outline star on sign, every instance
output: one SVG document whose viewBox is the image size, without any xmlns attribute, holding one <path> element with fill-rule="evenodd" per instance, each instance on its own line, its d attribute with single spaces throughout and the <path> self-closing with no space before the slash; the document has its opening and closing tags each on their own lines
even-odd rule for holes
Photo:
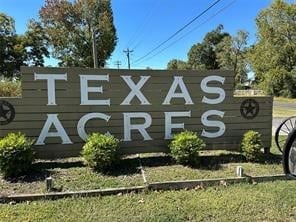
<svg viewBox="0 0 296 222">
<path fill-rule="evenodd" d="M 5 118 L 3 119 L 8 120 L 10 117 L 9 113 L 12 111 L 4 104 L 1 104 L 0 109 L 0 118 Z"/>
<path fill-rule="evenodd" d="M 259 105 L 256 100 L 252 99 L 248 99 L 244 101 L 243 101 L 240 108 L 241 114 L 244 118 L 248 119 L 252 119 L 256 117 L 259 111 Z"/>
<path fill-rule="evenodd" d="M 249 114 L 254 115 L 255 111 L 256 112 L 255 108 L 256 110 L 256 104 L 253 104 L 251 100 L 247 101 L 249 102 L 244 106 L 244 111 L 247 116 Z"/>
</svg>

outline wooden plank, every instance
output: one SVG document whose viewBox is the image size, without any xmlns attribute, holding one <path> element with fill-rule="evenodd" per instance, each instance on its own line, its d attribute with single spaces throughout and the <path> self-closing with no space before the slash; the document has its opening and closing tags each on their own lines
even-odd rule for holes
<svg viewBox="0 0 296 222">
<path fill-rule="evenodd" d="M 170 140 L 164 140 L 165 122 L 165 112 L 191 111 L 191 117 L 177 117 L 172 119 L 172 123 L 184 123 L 186 129 L 196 131 L 200 136 L 203 129 L 209 132 L 216 132 L 219 128 L 203 126 L 201 118 L 204 113 L 209 110 L 218 110 L 224 112 L 224 117 L 214 116 L 207 117 L 209 121 L 222 121 L 226 127 L 225 134 L 218 138 L 204 138 L 208 149 L 238 149 L 243 134 L 249 129 L 253 129 L 261 133 L 265 146 L 270 146 L 271 137 L 272 105 L 273 101 L 272 97 L 233 97 L 234 77 L 232 72 L 216 70 L 204 71 L 186 71 L 132 70 L 89 69 L 79 68 L 38 68 L 22 67 L 23 98 L 0 98 L 13 104 L 16 112 L 15 120 L 11 123 L 1 127 L 0 137 L 12 132 L 22 131 L 36 141 L 47 118 L 47 114 L 57 114 L 60 121 L 74 144 L 68 145 L 61 145 L 61 138 L 46 138 L 47 146 L 35 146 L 39 156 L 46 158 L 72 156 L 78 155 L 84 143 L 77 133 L 77 123 L 82 116 L 94 112 L 104 113 L 111 116 L 109 122 L 97 119 L 90 120 L 85 127 L 87 133 L 108 131 L 120 139 L 124 137 L 124 126 L 123 113 L 145 112 L 152 116 L 152 125 L 146 130 L 154 140 L 144 142 L 142 135 L 136 131 L 132 131 L 132 141 L 122 143 L 121 153 L 162 152 L 168 152 L 167 144 Z M 103 86 L 103 94 L 89 93 L 89 99 L 111 99 L 111 106 L 86 105 L 80 105 L 80 79 L 79 74 L 104 75 L 109 74 L 109 81 L 89 81 L 89 87 Z M 140 90 L 152 105 L 140 105 L 138 99 L 134 98 L 130 105 L 120 105 L 131 90 L 122 78 L 121 75 L 132 76 L 133 82 L 137 83 L 142 76 L 152 76 Z M 208 86 L 223 88 L 226 94 L 225 100 L 219 104 L 204 104 L 201 99 L 205 96 L 213 99 L 217 98 L 217 94 L 204 93 L 201 89 L 201 81 L 209 75 L 215 75 L 225 77 L 224 85 L 218 82 L 210 82 Z M 185 106 L 183 98 L 173 98 L 170 105 L 162 105 L 165 98 L 174 80 L 174 76 L 182 76 L 194 104 Z M 67 73 L 67 81 L 55 81 L 57 106 L 47 106 L 47 80 L 34 80 L 34 73 L 51 74 L 58 74 Z M 250 98 L 256 100 L 259 105 L 258 115 L 252 119 L 244 119 L 240 112 L 241 103 Z M 132 124 L 143 124 L 143 118 L 132 119 Z M 180 132 L 180 129 L 173 129 L 172 133 Z M 180 92 L 178 88 L 175 92 Z M 51 131 L 56 131 L 52 127 Z"/>
<path fill-rule="evenodd" d="M 47 117 L 46 113 L 42 113 L 35 112 L 30 113 L 28 112 L 22 113 L 20 106 L 17 110 L 17 112 L 15 117 L 14 122 L 20 122 L 35 121 L 39 120 L 44 121 Z M 86 112 L 72 112 L 68 113 L 59 113 L 58 116 L 61 121 L 66 120 L 70 120 L 77 121 L 83 116 L 87 114 Z M 189 109 L 191 110 L 191 120 L 194 122 L 200 122 L 200 118 L 204 111 L 208 110 L 207 109 L 201 110 L 201 109 L 206 107 L 202 107 L 199 109 L 193 110 Z M 240 117 L 241 115 L 240 111 L 236 109 L 232 110 L 225 110 L 224 117 Z M 154 118 L 157 122 L 158 120 L 156 119 L 163 119 L 165 115 L 164 112 L 158 111 L 150 111 L 149 113 L 151 116 L 153 120 Z M 261 117 L 264 116 L 271 116 L 273 110 L 269 107 L 267 106 L 260 109 L 259 113 Z M 123 116 L 122 112 L 106 112 L 106 114 L 111 115 L 111 120 L 122 120 Z M 176 116 L 174 119 L 178 119 Z"/>
<path fill-rule="evenodd" d="M 265 124 L 265 128 L 270 126 L 270 116 L 266 116 L 260 116 L 250 120 L 235 116 L 224 116 L 223 118 L 217 117 L 209 117 L 208 120 L 215 120 L 223 122 L 229 128 L 240 125 L 242 129 L 250 126 L 256 128 Z M 48 116 L 44 115 L 41 120 L 32 120 L 28 117 L 28 121 L 14 121 L 7 125 L 1 126 L 2 130 L 19 129 L 32 129 L 36 128 L 41 130 Z M 95 127 L 99 128 L 104 127 L 123 127 L 124 122 L 123 115 L 117 115 L 117 119 L 115 115 L 111 115 L 111 119 L 107 122 L 105 120 L 97 119 L 92 119 L 87 122 L 86 127 Z M 197 127 L 202 126 L 200 116 L 196 116 L 192 117 L 178 117 L 172 118 L 172 123 L 183 123 L 187 126 L 195 126 Z M 164 114 L 161 116 L 156 113 L 157 117 L 153 114 L 151 115 L 152 121 L 151 126 L 164 126 L 165 119 Z M 60 119 L 61 115 L 58 115 L 59 120 L 64 127 L 76 127 L 80 118 L 76 119 L 65 120 L 61 118 Z M 131 124 L 143 124 L 144 120 L 141 118 L 135 118 L 131 120 Z"/>
<path fill-rule="evenodd" d="M 81 68 L 77 67 L 57 68 L 35 67 L 21 67 L 22 81 L 28 81 L 33 80 L 32 73 L 52 74 L 56 74 L 67 73 L 69 78 L 75 79 L 75 78 L 79 79 L 79 74 L 86 74 L 103 75 L 108 74 L 111 76 L 118 76 L 125 75 L 138 76 L 149 75 L 159 77 L 169 77 L 179 75 L 186 75 L 191 76 L 195 75 L 198 76 L 221 75 L 235 78 L 234 77 L 234 73 L 232 71 L 224 70 L 205 70 L 201 71 L 197 70 L 133 70 L 128 70 L 124 69 L 120 70 L 114 69 L 103 69 Z"/>
<path fill-rule="evenodd" d="M 161 85 L 170 88 L 174 81 L 174 77 L 182 77 L 183 82 L 184 82 L 186 87 L 194 87 L 200 89 L 200 85 L 203 79 L 208 76 L 186 75 L 175 75 L 170 77 L 161 75 L 157 76 L 152 76 L 148 75 L 147 79 L 144 85 L 143 90 L 149 86 L 157 86 Z M 109 81 L 103 80 L 87 80 L 89 86 L 103 86 L 103 88 L 108 88 L 113 85 L 117 85 L 121 88 L 129 88 L 127 84 L 122 77 L 118 76 L 119 77 L 109 76 Z M 65 87 L 63 88 L 75 87 L 79 90 L 81 81 L 78 76 L 75 80 L 71 79 L 65 80 L 55 80 L 55 84 L 56 88 L 60 88 Z M 22 86 L 26 89 L 34 89 L 47 88 L 47 79 L 40 79 L 42 80 L 24 81 L 22 82 Z M 231 85 L 231 83 L 233 87 L 234 82 L 232 77 L 228 77 L 217 75 L 225 79 L 223 83 L 215 81 L 209 81 L 208 84 L 210 86 L 216 86 Z M 131 79 L 136 84 L 142 79 L 138 76 L 132 76 Z M 37 84 L 35 88 L 33 84 Z"/>
<path fill-rule="evenodd" d="M 46 148 L 42 147 L 39 147 L 35 146 L 35 150 L 38 158 L 46 159 L 50 159 L 70 157 L 79 156 L 81 151 L 84 144 L 85 143 L 75 143 L 77 144 L 65 145 L 47 145 Z M 145 146 L 139 147 L 140 146 L 125 147 L 121 147 L 119 151 L 120 155 L 125 155 L 141 153 L 147 153 L 162 152 L 166 153 L 169 152 L 169 151 L 166 145 L 150 145 L 149 147 Z M 232 143 L 230 144 L 208 144 L 206 148 L 206 150 L 219 150 L 219 149 L 223 150 L 238 151 L 239 143 Z M 266 143 L 265 144 L 263 143 L 264 147 L 268 147 L 270 146 L 270 142 L 266 141 L 262 141 Z"/>
</svg>

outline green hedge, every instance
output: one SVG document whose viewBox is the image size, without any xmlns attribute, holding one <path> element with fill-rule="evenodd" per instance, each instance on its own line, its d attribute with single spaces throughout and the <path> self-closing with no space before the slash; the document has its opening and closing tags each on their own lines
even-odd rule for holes
<svg viewBox="0 0 296 222">
<path fill-rule="evenodd" d="M 105 170 L 115 162 L 118 158 L 119 140 L 113 136 L 111 135 L 106 135 L 98 133 L 93 133 L 93 134 L 89 136 L 86 143 L 83 147 L 83 149 L 81 153 L 83 158 L 86 165 L 98 171 L 103 171 Z"/>
<path fill-rule="evenodd" d="M 175 135 L 174 136 L 169 146 L 171 155 L 175 159 L 177 163 L 194 165 L 198 163 L 199 161 L 199 151 L 205 148 L 205 144 L 203 140 L 199 138 L 195 132 L 187 131 L 185 131 Z"/>
<path fill-rule="evenodd" d="M 34 155 L 33 151 L 32 146 L 33 141 L 27 138 L 24 134 L 20 133 L 9 133 L 7 136 L 0 140 L 0 170 L 4 177 L 10 177 L 17 176 L 26 172 L 30 168 L 32 163 L 34 160 Z"/>
</svg>

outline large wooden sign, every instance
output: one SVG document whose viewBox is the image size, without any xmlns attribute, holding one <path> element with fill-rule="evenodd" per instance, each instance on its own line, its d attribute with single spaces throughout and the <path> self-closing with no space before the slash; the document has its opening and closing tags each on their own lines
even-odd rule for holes
<svg viewBox="0 0 296 222">
<path fill-rule="evenodd" d="M 0 137 L 4 137 L 7 133 L 20 131 L 35 139 L 34 146 L 39 158 L 52 158 L 78 155 L 89 133 L 94 132 L 108 133 L 112 134 L 121 140 L 121 154 L 127 154 L 149 152 L 167 152 L 167 144 L 174 133 L 179 132 L 185 129 L 197 132 L 207 144 L 207 149 L 224 149 L 231 150 L 238 149 L 243 135 L 249 128 L 261 132 L 265 148 L 270 146 L 272 122 L 272 97 L 233 97 L 234 83 L 233 73 L 228 71 L 170 71 L 148 70 L 121 70 L 99 69 L 69 68 L 39 68 L 22 67 L 22 98 L 0 98 Z"/>
</svg>

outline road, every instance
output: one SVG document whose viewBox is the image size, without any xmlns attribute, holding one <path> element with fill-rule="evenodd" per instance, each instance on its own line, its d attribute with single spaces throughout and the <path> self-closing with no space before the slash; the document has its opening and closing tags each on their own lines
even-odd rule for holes
<svg viewBox="0 0 296 222">
<path fill-rule="evenodd" d="M 293 111 L 294 109 L 295 113 L 296 116 L 296 103 L 283 102 L 275 101 L 274 100 L 273 105 L 274 107 L 278 107 L 284 109 L 282 108 Z"/>
<path fill-rule="evenodd" d="M 283 110 L 287 110 L 288 113 L 295 113 L 294 115 L 296 116 L 296 103 L 282 102 L 278 101 L 274 101 L 273 104 L 274 107 Z M 290 116 L 286 116 L 288 117 L 275 117 L 273 118 L 272 129 L 273 135 L 274 135 L 277 128 L 283 120 L 284 120 Z"/>
</svg>

